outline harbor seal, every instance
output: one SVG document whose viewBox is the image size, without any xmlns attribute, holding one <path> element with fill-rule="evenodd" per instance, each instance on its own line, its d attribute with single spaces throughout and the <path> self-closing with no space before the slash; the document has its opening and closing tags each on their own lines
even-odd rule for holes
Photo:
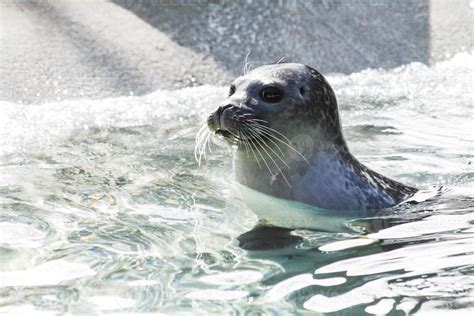
<svg viewBox="0 0 474 316">
<path fill-rule="evenodd" d="M 413 195 L 418 190 L 388 178 L 370 169 L 357 160 L 350 152 L 343 136 L 335 94 L 325 78 L 316 70 L 306 65 L 294 63 L 278 63 L 259 67 L 233 81 L 227 98 L 208 118 L 207 125 L 210 130 L 225 140 L 235 148 L 233 166 L 236 181 L 249 188 L 278 198 L 297 201 L 324 209 L 337 210 L 376 210 L 396 205 Z"/>
</svg>

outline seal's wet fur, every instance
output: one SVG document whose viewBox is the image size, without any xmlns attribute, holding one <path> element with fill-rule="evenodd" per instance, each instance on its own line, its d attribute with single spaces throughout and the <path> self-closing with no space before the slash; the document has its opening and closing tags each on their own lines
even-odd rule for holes
<svg viewBox="0 0 474 316">
<path fill-rule="evenodd" d="M 335 94 L 325 78 L 313 68 L 301 64 L 285 63 L 259 67 L 233 81 L 229 96 L 219 108 L 209 118 L 208 127 L 237 147 L 234 157 L 234 170 L 236 179 L 239 183 L 255 190 L 281 198 L 294 200 L 327 209 L 366 210 L 386 208 L 399 203 L 415 193 L 416 189 L 402 184 L 374 172 L 358 161 L 350 152 L 343 136 Z"/>
</svg>

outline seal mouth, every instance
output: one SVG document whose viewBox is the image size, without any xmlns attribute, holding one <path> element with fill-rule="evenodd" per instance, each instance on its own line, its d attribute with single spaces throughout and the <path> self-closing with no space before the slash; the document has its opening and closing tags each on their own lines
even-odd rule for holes
<svg viewBox="0 0 474 316">
<path fill-rule="evenodd" d="M 237 120 L 238 114 L 232 106 L 228 105 L 223 107 L 219 107 L 215 112 L 208 117 L 207 122 L 208 128 L 216 135 L 222 138 L 235 141 L 238 140 L 237 133 L 239 129 L 239 121 Z M 236 131 L 232 131 L 233 128 Z"/>
<path fill-rule="evenodd" d="M 264 128 L 265 125 L 263 120 L 258 118 L 252 111 L 245 111 L 235 106 L 230 105 L 221 106 L 207 118 L 207 125 L 210 131 L 220 138 L 225 140 L 233 144 L 241 144 L 242 142 L 253 141 L 259 138 L 261 132 L 259 129 Z M 259 127 L 255 128 L 257 124 Z"/>
<path fill-rule="evenodd" d="M 232 138 L 233 136 L 234 135 L 230 132 L 226 130 L 221 129 L 217 129 L 215 132 L 216 135 L 221 137 L 228 138 Z"/>
</svg>

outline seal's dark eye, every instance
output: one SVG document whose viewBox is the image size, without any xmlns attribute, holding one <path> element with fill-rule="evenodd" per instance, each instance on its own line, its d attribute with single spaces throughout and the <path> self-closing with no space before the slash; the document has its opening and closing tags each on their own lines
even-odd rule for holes
<svg viewBox="0 0 474 316">
<path fill-rule="evenodd" d="M 271 86 L 263 89 L 261 93 L 261 98 L 265 101 L 271 103 L 276 103 L 282 100 L 283 96 L 283 92 L 278 88 L 273 86 Z"/>
<path fill-rule="evenodd" d="M 229 97 L 235 93 L 235 86 L 233 85 L 230 86 L 229 95 L 228 94 Z"/>
</svg>

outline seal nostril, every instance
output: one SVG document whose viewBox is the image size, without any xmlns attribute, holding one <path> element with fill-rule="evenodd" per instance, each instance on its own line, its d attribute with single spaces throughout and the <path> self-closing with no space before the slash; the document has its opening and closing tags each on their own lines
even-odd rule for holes
<svg viewBox="0 0 474 316">
<path fill-rule="evenodd" d="M 211 130 L 213 127 L 214 119 L 214 115 L 210 115 L 207 120 L 207 125 Z"/>
<path fill-rule="evenodd" d="M 228 105 L 219 106 L 215 112 L 208 117 L 207 122 L 208 127 L 212 130 L 215 131 L 221 128 L 222 127 L 224 122 L 223 117 L 224 112 L 228 109 L 233 107 L 233 105 L 231 104 L 226 104 Z"/>
<path fill-rule="evenodd" d="M 301 87 L 300 90 L 299 89 L 301 95 L 304 95 L 305 94 L 305 90 L 304 87 Z"/>
<path fill-rule="evenodd" d="M 222 107 L 223 109 L 224 112 L 225 110 L 230 108 L 234 105 L 230 104 L 228 104 Z"/>
<path fill-rule="evenodd" d="M 216 112 L 216 116 L 219 117 L 220 117 L 225 110 L 232 107 L 232 105 L 230 104 L 226 104 L 228 105 L 220 106 L 219 107 Z"/>
</svg>

